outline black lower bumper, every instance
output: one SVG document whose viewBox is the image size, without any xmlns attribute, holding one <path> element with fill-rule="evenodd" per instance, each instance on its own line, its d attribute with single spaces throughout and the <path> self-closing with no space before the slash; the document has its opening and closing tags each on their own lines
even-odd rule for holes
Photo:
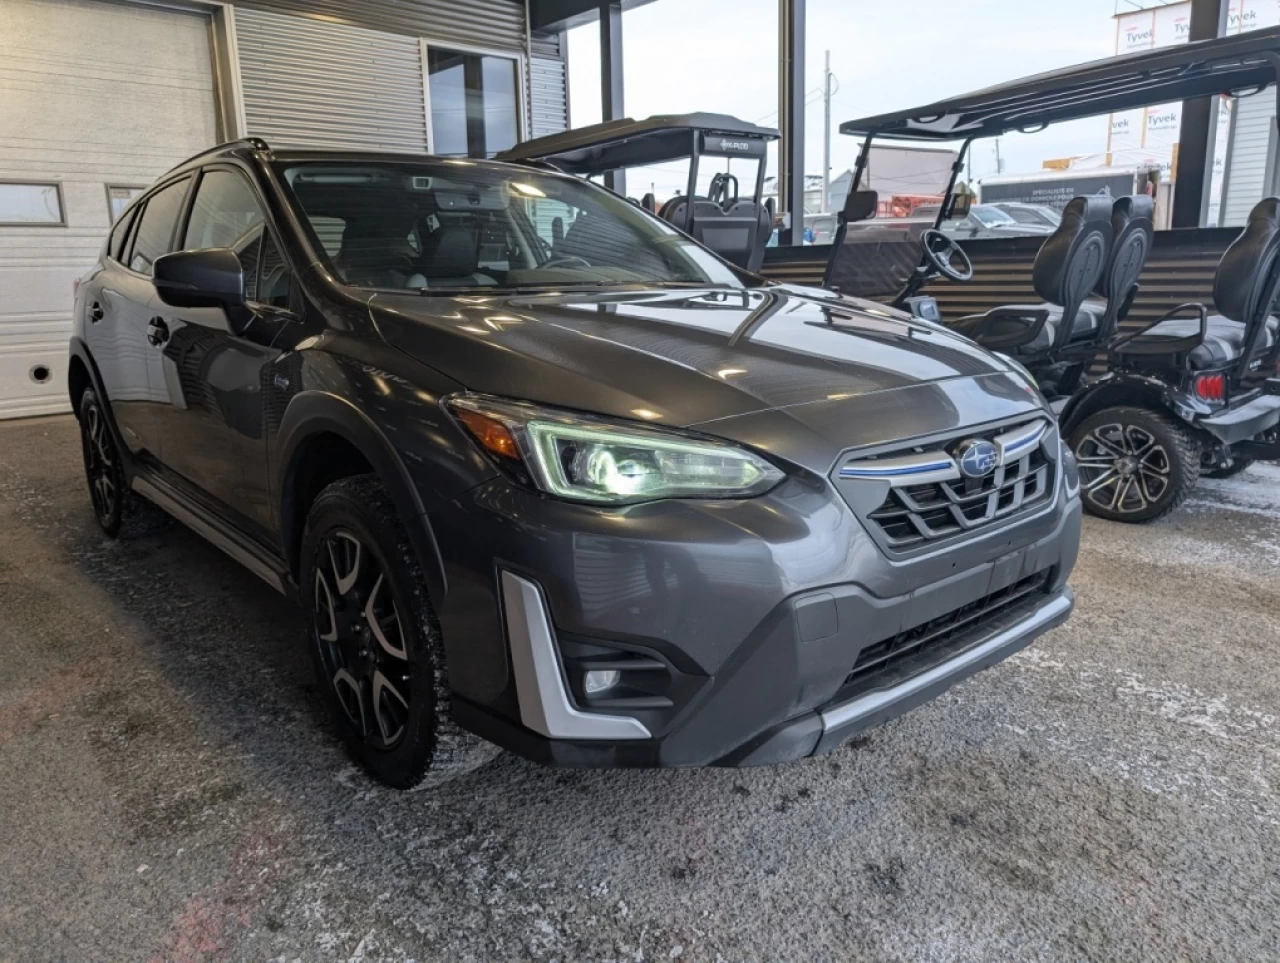
<svg viewBox="0 0 1280 963">
<path fill-rule="evenodd" d="M 886 722 L 937 697 L 958 682 L 996 664 L 1031 644 L 1037 637 L 1066 621 L 1074 606 L 1074 592 L 1065 586 L 1057 594 L 1040 598 L 985 629 L 980 637 L 959 640 L 949 652 L 938 653 L 933 666 L 888 686 L 863 692 L 846 699 L 840 697 L 821 709 L 789 721 L 757 739 L 725 761 L 729 765 L 766 765 L 829 752 L 863 731 Z"/>
</svg>

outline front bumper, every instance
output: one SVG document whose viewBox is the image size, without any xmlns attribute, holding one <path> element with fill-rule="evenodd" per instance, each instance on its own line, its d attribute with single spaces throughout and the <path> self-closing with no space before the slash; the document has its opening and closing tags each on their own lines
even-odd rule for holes
<svg viewBox="0 0 1280 963">
<path fill-rule="evenodd" d="M 1060 487 L 1047 510 L 920 558 L 888 558 L 830 488 L 790 483 L 767 497 L 734 503 L 637 506 L 620 519 L 617 513 L 555 503 L 495 482 L 432 518 L 450 587 L 441 615 L 456 719 L 466 727 L 519 754 L 551 765 L 586 767 L 744 765 L 775 763 L 818 754 L 939 694 L 954 683 L 1008 656 L 1066 618 L 1073 604 L 1066 580 L 1075 562 L 1080 532 L 1080 502 Z M 591 705 L 574 679 L 584 658 L 639 659 L 671 680 L 654 703 L 633 712 L 621 703 Z M 1034 592 L 988 618 L 941 632 L 926 654 L 853 682 L 851 670 L 876 645 L 920 631 L 1034 581 Z"/>
</svg>

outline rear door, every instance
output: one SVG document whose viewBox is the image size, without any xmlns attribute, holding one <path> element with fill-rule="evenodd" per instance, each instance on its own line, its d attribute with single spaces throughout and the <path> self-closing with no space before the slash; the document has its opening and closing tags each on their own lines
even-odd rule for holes
<svg viewBox="0 0 1280 963">
<path fill-rule="evenodd" d="M 291 276 L 263 214 L 264 206 L 245 173 L 234 166 L 213 166 L 203 171 L 179 247 L 184 250 L 229 248 L 236 252 L 244 272 L 246 300 L 253 316 L 246 326 L 237 329 L 221 308 L 176 308 L 158 304 L 167 339 L 156 355 L 159 367 L 157 420 L 162 462 L 191 495 L 263 540 L 270 541 L 274 518 L 269 501 L 264 399 L 270 392 L 271 365 L 281 352 L 274 345 L 281 328 L 288 325 Z"/>
<path fill-rule="evenodd" d="M 126 445 L 134 454 L 157 453 L 158 445 L 153 414 L 158 400 L 154 371 L 153 348 L 148 339 L 158 300 L 151 278 L 154 259 L 171 250 L 177 225 L 192 178 L 187 175 L 165 185 L 147 197 L 132 220 L 117 258 L 110 258 L 94 303 L 101 318 L 86 329 L 90 350 L 99 369 L 112 410 Z"/>
</svg>

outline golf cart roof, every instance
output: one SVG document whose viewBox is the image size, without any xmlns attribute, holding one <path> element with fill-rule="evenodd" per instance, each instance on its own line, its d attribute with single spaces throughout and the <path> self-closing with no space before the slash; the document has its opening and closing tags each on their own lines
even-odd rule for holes
<svg viewBox="0 0 1280 963">
<path fill-rule="evenodd" d="M 764 157 L 766 143 L 779 137 L 777 129 L 756 126 L 727 115 L 700 113 L 657 115 L 643 120 L 625 119 L 596 124 L 526 141 L 495 156 L 500 161 L 546 161 L 567 172 L 586 175 L 689 157 L 693 134 L 701 134 L 699 152 L 726 156 Z"/>
<path fill-rule="evenodd" d="M 1151 105 L 1228 93 L 1253 93 L 1275 82 L 1280 65 L 1280 27 L 1109 58 L 1032 76 L 924 106 L 842 123 L 839 129 L 844 134 L 928 141 L 944 141 L 998 136 L 1015 130 L 1036 130 L 1048 124 Z"/>
</svg>

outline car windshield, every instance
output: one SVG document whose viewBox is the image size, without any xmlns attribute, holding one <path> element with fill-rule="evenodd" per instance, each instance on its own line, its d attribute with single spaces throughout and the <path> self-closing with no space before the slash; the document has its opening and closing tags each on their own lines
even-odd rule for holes
<svg viewBox="0 0 1280 963">
<path fill-rule="evenodd" d="M 971 209 L 971 213 L 986 227 L 992 227 L 1012 225 L 1016 225 L 1016 221 L 1008 214 L 995 207 L 986 205 L 974 205 Z"/>
<path fill-rule="evenodd" d="M 296 200 L 296 205 L 338 277 L 349 285 L 447 294 L 475 290 L 656 285 L 743 287 L 745 282 L 737 272 L 666 223 L 608 191 L 567 175 L 471 161 L 407 162 L 316 162 L 281 164 L 280 169 Z"/>
</svg>

